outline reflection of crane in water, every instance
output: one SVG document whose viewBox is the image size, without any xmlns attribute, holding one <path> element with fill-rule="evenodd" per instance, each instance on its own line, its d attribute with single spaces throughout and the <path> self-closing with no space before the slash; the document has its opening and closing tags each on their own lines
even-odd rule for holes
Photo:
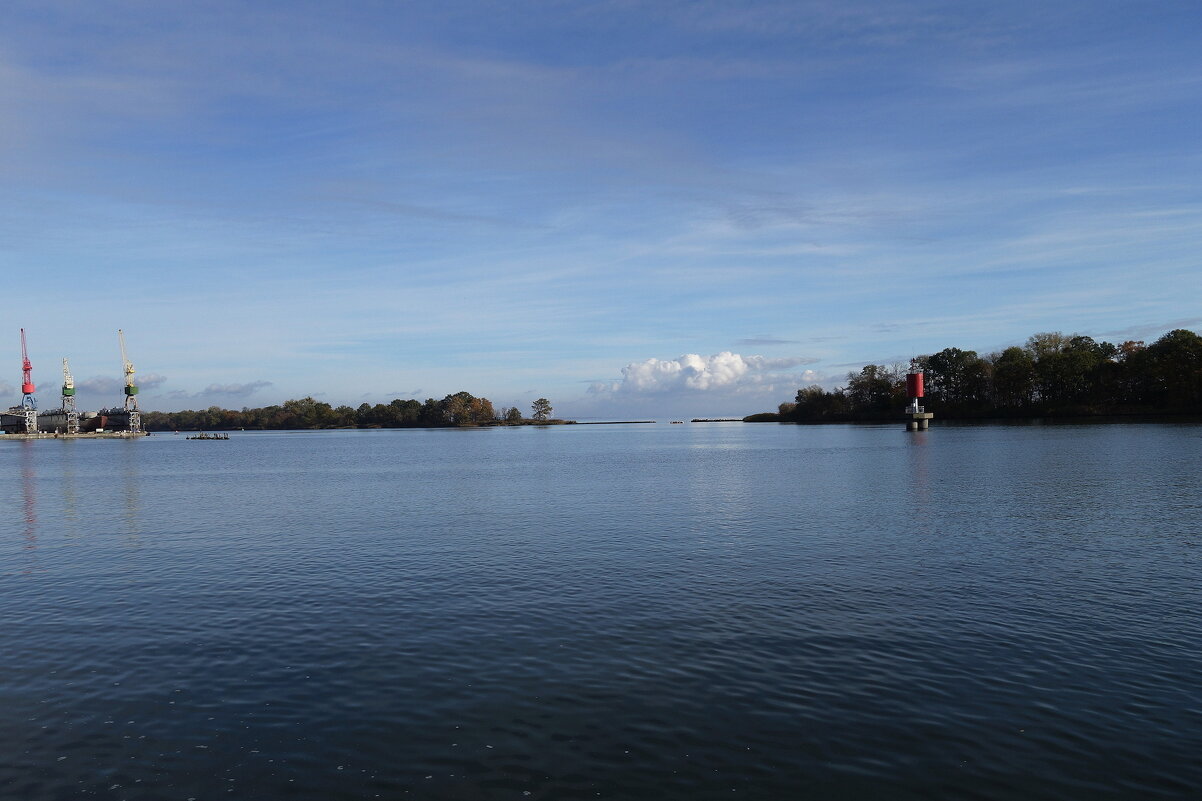
<svg viewBox="0 0 1202 801">
<path fill-rule="evenodd" d="M 124 481 L 124 501 L 127 544 L 136 546 L 140 544 L 141 522 L 141 509 L 139 489 L 140 476 L 139 472 L 140 458 L 139 449 L 133 448 L 121 448 L 122 454 L 121 474 Z"/>
<path fill-rule="evenodd" d="M 75 473 L 76 448 L 68 446 L 64 449 L 60 478 L 58 482 L 61 486 L 63 499 L 63 518 L 66 525 L 65 533 L 68 539 L 74 539 L 78 537 L 78 530 L 79 516 L 77 508 Z"/>
<path fill-rule="evenodd" d="M 38 530 L 36 484 L 36 469 L 33 461 L 34 455 L 33 449 L 34 443 L 26 441 L 21 443 L 21 478 L 23 501 L 23 513 L 25 549 L 32 557 L 31 565 L 24 570 L 28 574 L 37 569 L 36 556 L 38 545 Z"/>
</svg>

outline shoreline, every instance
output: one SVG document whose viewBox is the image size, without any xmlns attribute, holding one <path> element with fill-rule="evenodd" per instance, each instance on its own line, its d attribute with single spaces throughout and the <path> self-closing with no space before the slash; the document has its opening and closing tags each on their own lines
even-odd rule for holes
<svg viewBox="0 0 1202 801">
<path fill-rule="evenodd" d="M 947 423 L 964 424 L 982 423 L 987 424 L 1010 423 L 1019 424 L 1094 423 L 1100 424 L 1152 422 L 1183 422 L 1202 423 L 1202 412 L 1154 413 L 1137 413 L 1011 415 L 975 415 L 971 416 L 939 414 L 937 418 L 940 425 Z M 775 423 L 783 425 L 870 424 L 890 424 L 906 420 L 904 414 L 832 419 L 798 420 L 781 419 L 778 413 L 761 413 L 742 418 L 745 423 Z"/>
</svg>

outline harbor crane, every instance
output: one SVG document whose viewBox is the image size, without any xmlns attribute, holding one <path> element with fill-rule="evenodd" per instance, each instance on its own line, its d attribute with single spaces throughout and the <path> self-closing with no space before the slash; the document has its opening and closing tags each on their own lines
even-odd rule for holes
<svg viewBox="0 0 1202 801">
<path fill-rule="evenodd" d="M 75 388 L 73 378 L 69 368 L 68 359 L 64 357 L 62 361 L 63 382 L 61 394 L 63 402 L 63 409 L 74 408 L 75 404 Z"/>
<path fill-rule="evenodd" d="M 66 417 L 66 434 L 79 434 L 79 414 L 76 407 L 75 390 L 74 380 L 69 368 L 68 359 L 64 357 L 62 361 L 63 379 L 61 394 L 63 411 Z"/>
<path fill-rule="evenodd" d="M 33 394 L 35 391 L 35 385 L 32 379 L 31 370 L 31 363 L 27 353 L 26 335 L 24 329 L 20 330 L 23 370 L 22 393 L 23 393 L 22 404 L 23 408 L 36 410 L 36 399 Z"/>
<path fill-rule="evenodd" d="M 137 398 L 138 389 L 134 381 L 135 367 L 128 359 L 123 332 L 120 328 L 118 334 L 124 373 L 124 392 L 125 398 L 124 407 L 128 414 L 129 426 L 129 432 L 141 432 L 140 412 L 138 407 Z"/>
<path fill-rule="evenodd" d="M 25 331 L 21 327 L 20 332 L 21 341 L 23 377 L 22 382 L 22 402 L 21 407 L 24 414 L 26 433 L 37 433 L 37 404 L 34 396 L 35 386 L 32 379 L 31 364 L 28 356 Z"/>
</svg>

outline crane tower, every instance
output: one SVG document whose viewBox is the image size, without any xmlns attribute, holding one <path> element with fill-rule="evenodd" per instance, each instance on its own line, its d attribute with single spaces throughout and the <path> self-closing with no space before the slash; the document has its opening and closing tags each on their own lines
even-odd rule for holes
<svg viewBox="0 0 1202 801">
<path fill-rule="evenodd" d="M 135 368 L 127 356 L 123 331 L 119 328 L 118 333 L 124 373 L 124 392 L 125 398 L 124 407 L 128 415 L 128 430 L 132 432 L 141 432 L 140 412 L 138 408 L 137 397 L 138 389 L 134 381 Z"/>
<path fill-rule="evenodd" d="M 27 354 L 26 337 L 23 327 L 20 331 L 21 341 L 23 378 L 22 383 L 22 407 L 25 421 L 26 433 L 32 434 L 37 432 L 37 407 L 34 395 L 35 387 L 31 373 L 31 363 Z"/>
<path fill-rule="evenodd" d="M 62 362 L 63 372 L 63 383 L 61 392 L 62 400 L 62 407 L 66 417 L 66 434 L 79 434 L 79 414 L 76 408 L 75 387 L 72 375 L 70 371 L 67 358 L 63 358 Z"/>
</svg>

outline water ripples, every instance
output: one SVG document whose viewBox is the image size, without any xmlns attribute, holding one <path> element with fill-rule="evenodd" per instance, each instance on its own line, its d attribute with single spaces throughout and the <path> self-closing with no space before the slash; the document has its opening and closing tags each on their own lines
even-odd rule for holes
<svg viewBox="0 0 1202 801">
<path fill-rule="evenodd" d="M 1068 798 L 1184 797 L 1202 783 L 1202 646 L 1197 515 L 1202 441 L 1171 425 L 1085 428 L 945 427 L 917 438 L 889 427 L 803 427 L 712 425 L 507 431 L 245 434 L 209 450 L 163 435 L 139 443 L 26 443 L 0 452 L 25 485 L 0 550 L 0 743 L 11 758 L 0 769 L 0 796 L 30 799 L 91 795 L 126 798 L 715 798 L 719 797 Z"/>
</svg>

